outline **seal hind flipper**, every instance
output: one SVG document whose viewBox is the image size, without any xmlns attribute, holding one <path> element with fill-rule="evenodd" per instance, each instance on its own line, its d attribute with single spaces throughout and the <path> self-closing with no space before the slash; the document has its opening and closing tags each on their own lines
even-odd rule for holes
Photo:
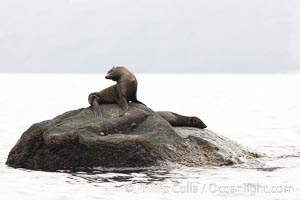
<svg viewBox="0 0 300 200">
<path fill-rule="evenodd" d="M 100 100 L 98 96 L 95 94 L 93 93 L 88 96 L 88 101 L 89 103 L 92 107 L 94 114 L 96 118 L 101 118 L 102 120 L 102 114 L 99 101 Z"/>
<path fill-rule="evenodd" d="M 145 104 L 136 99 L 135 99 L 130 102 L 141 104 L 145 106 L 147 106 Z"/>
<path fill-rule="evenodd" d="M 97 99 L 95 98 L 92 103 L 93 109 L 94 114 L 96 118 L 98 118 L 102 119 L 102 114 L 101 110 L 100 105 Z"/>
</svg>

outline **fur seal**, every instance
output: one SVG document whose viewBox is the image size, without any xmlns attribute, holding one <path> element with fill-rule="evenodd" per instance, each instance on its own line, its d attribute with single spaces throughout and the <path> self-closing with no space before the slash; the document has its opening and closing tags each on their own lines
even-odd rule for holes
<svg viewBox="0 0 300 200">
<path fill-rule="evenodd" d="M 138 86 L 136 77 L 134 75 L 130 70 L 125 67 L 114 67 L 108 71 L 105 77 L 106 79 L 110 79 L 117 82 L 117 84 L 111 86 L 99 92 L 94 92 L 89 94 L 88 98 L 89 104 L 93 107 L 94 111 L 95 117 L 99 117 L 102 118 L 102 112 L 101 114 L 100 104 L 105 103 L 117 103 L 121 107 L 122 111 L 119 116 L 123 116 L 128 110 L 128 102 L 131 102 L 143 104 L 142 102 L 138 101 L 136 96 L 137 90 L 137 86 Z"/>
<path fill-rule="evenodd" d="M 158 114 L 167 121 L 173 126 L 184 126 L 201 128 L 202 129 L 203 129 L 208 127 L 203 123 L 203 121 L 196 117 L 191 117 L 180 115 L 179 114 L 167 111 L 158 111 L 160 112 L 155 112 Z"/>
<path fill-rule="evenodd" d="M 130 70 L 125 67 L 114 67 L 108 71 L 105 77 L 106 79 L 110 79 L 118 83 L 105 89 L 99 92 L 94 92 L 89 95 L 88 100 L 94 111 L 95 117 L 99 117 L 102 118 L 102 115 L 100 107 L 100 103 L 117 103 L 121 107 L 122 111 L 120 114 L 122 116 L 127 112 L 128 108 L 128 102 L 140 103 L 141 104 L 146 105 L 139 101 L 138 101 L 136 96 L 138 83 L 136 78 Z M 180 115 L 179 114 L 167 111 L 160 111 L 155 113 L 159 114 L 163 119 L 169 122 L 173 126 L 184 126 L 201 128 L 202 129 L 207 127 L 199 118 L 195 117 L 191 117 Z"/>
</svg>

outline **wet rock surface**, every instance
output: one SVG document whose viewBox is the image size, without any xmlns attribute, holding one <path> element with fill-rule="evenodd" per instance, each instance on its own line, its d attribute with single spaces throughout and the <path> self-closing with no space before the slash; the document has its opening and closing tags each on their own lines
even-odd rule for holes
<svg viewBox="0 0 300 200">
<path fill-rule="evenodd" d="M 175 163 L 190 166 L 218 166 L 235 164 L 240 163 L 245 159 L 250 159 L 262 156 L 261 155 L 223 136 L 206 129 L 201 129 L 189 127 L 173 127 L 156 113 L 144 105 L 131 103 L 127 115 L 119 117 L 120 108 L 114 104 L 105 104 L 101 106 L 103 119 L 95 118 L 93 113 L 91 107 L 70 111 L 58 116 L 53 119 L 34 124 L 23 134 L 17 143 L 10 152 L 7 161 L 7 166 L 49 171 L 69 169 L 78 169 L 94 167 L 142 167 L 167 165 L 170 163 Z"/>
</svg>

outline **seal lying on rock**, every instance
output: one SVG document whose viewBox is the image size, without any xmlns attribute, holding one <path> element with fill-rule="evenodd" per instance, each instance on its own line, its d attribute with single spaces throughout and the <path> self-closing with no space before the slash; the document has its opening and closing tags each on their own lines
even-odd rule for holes
<svg viewBox="0 0 300 200">
<path fill-rule="evenodd" d="M 195 127 L 203 129 L 208 127 L 203 123 L 203 121 L 196 117 L 191 117 L 180 115 L 179 114 L 167 111 L 158 111 L 160 112 L 155 112 L 158 114 L 167 121 L 173 126 L 180 126 Z"/>
</svg>

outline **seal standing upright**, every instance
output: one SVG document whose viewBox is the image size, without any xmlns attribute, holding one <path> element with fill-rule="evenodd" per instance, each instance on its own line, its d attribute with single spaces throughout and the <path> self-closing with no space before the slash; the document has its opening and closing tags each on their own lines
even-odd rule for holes
<svg viewBox="0 0 300 200">
<path fill-rule="evenodd" d="M 90 105 L 92 105 L 96 117 L 102 117 L 100 106 L 101 103 L 117 103 L 121 107 L 122 111 L 120 114 L 122 116 L 127 112 L 128 108 L 128 102 L 142 103 L 138 101 L 136 96 L 137 88 L 137 79 L 131 71 L 125 67 L 114 67 L 106 73 L 105 79 L 110 79 L 118 83 L 105 89 L 99 92 L 95 92 L 90 94 L 88 98 Z"/>
</svg>

